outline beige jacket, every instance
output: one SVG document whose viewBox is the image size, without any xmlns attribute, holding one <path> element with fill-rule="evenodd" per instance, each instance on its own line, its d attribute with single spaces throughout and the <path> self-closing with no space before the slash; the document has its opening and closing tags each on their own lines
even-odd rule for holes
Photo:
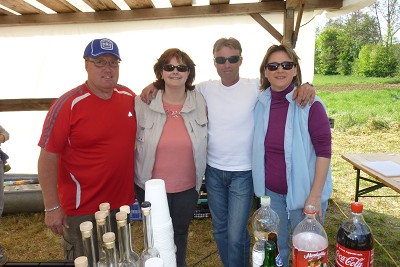
<svg viewBox="0 0 400 267">
<path fill-rule="evenodd" d="M 135 155 L 135 183 L 144 190 L 145 182 L 152 178 L 152 173 L 154 165 L 157 146 L 159 140 L 166 120 L 166 116 L 162 102 L 162 98 L 163 90 L 159 90 L 155 99 L 148 105 L 141 101 L 140 97 L 136 97 L 135 102 L 135 110 L 137 118 L 137 129 Z M 205 100 L 201 94 L 195 90 L 187 91 L 187 96 L 181 112 L 186 128 L 192 142 L 193 154 L 195 162 L 196 174 L 196 190 L 199 191 L 201 186 L 206 166 L 207 129 L 208 123 Z"/>
<path fill-rule="evenodd" d="M 3 135 L 5 138 L 4 142 L 8 140 L 9 140 L 9 134 L 0 124 L 0 135 Z"/>
</svg>

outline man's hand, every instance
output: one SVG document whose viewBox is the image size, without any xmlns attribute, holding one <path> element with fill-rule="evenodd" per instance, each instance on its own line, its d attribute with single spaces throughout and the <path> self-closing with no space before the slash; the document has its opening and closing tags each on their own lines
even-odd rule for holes
<svg viewBox="0 0 400 267">
<path fill-rule="evenodd" d="M 62 208 L 61 206 L 59 209 L 47 212 L 45 212 L 45 223 L 50 230 L 54 233 L 60 235 L 64 234 L 63 233 L 63 226 L 67 228 L 69 228 L 68 224 L 67 223 L 67 217 Z"/>
<path fill-rule="evenodd" d="M 293 100 L 295 100 L 297 97 L 297 104 L 302 106 L 302 108 L 304 108 L 308 102 L 310 106 L 314 101 L 315 95 L 315 89 L 312 84 L 311 84 L 307 82 L 298 87 L 293 94 L 292 99 Z"/>
<path fill-rule="evenodd" d="M 153 98 L 154 99 L 156 97 L 157 93 L 157 88 L 151 83 L 143 89 L 140 95 L 141 100 L 147 104 L 150 104 Z"/>
</svg>

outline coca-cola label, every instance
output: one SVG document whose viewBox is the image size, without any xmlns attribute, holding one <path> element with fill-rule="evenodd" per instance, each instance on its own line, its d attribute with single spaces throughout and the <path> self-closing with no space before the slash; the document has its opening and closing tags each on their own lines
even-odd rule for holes
<svg viewBox="0 0 400 267">
<path fill-rule="evenodd" d="M 374 255 L 374 249 L 365 251 L 358 251 L 347 248 L 338 243 L 336 243 L 336 266 L 343 267 L 373 267 Z"/>
<path fill-rule="evenodd" d="M 294 247 L 293 248 L 293 266 L 296 267 L 323 267 L 327 266 L 328 260 L 328 248 L 325 249 L 320 251 L 313 252 L 301 251 Z"/>
</svg>

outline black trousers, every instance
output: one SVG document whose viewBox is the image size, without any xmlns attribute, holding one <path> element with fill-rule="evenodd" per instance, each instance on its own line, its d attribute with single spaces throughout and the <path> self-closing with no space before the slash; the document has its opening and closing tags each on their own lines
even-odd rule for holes
<svg viewBox="0 0 400 267">
<path fill-rule="evenodd" d="M 194 186 L 193 188 L 185 191 L 174 193 L 167 193 L 167 199 L 169 207 L 169 210 L 172 221 L 174 233 L 174 241 L 177 249 L 176 256 L 177 263 L 177 267 L 186 267 L 186 254 L 187 250 L 188 236 L 189 226 L 194 214 L 196 208 L 199 195 Z M 137 200 L 140 204 L 144 201 L 145 197 L 145 191 L 141 188 L 135 184 L 135 191 Z"/>
</svg>

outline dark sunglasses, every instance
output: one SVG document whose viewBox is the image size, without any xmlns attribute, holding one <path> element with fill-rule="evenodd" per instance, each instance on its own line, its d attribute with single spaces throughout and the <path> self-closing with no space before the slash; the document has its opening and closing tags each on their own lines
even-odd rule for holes
<svg viewBox="0 0 400 267">
<path fill-rule="evenodd" d="M 226 60 L 227 61 L 228 59 L 229 63 L 233 64 L 238 62 L 239 61 L 241 57 L 239 56 L 230 56 L 229 58 L 223 57 L 218 57 L 214 58 L 215 62 L 218 64 L 225 64 Z"/>
<path fill-rule="evenodd" d="M 188 71 L 188 66 L 184 65 L 177 65 L 177 66 L 170 64 L 166 64 L 168 65 L 164 65 L 163 68 L 164 71 L 171 72 L 176 68 L 178 72 L 184 72 Z"/>
<path fill-rule="evenodd" d="M 273 62 L 275 63 L 268 63 L 266 66 L 266 68 L 270 71 L 276 71 L 281 65 L 284 70 L 291 70 L 296 64 L 294 62 L 284 61 L 286 62 L 279 63 Z"/>
</svg>

